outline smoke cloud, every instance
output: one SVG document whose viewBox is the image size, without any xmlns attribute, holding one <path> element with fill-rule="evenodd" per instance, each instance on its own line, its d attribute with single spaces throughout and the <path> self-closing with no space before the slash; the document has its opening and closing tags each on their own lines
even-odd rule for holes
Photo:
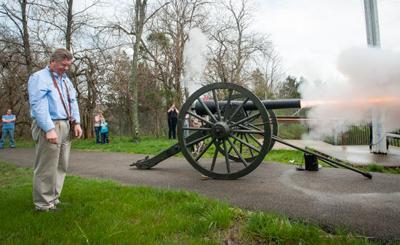
<svg viewBox="0 0 400 245">
<path fill-rule="evenodd" d="M 371 122 L 372 117 L 371 115 L 374 108 L 379 108 L 381 114 L 384 127 L 387 132 L 396 129 L 400 128 L 400 53 L 391 51 L 387 51 L 375 48 L 352 48 L 343 51 L 339 56 L 337 62 L 337 67 L 343 76 L 335 81 L 318 82 L 302 84 L 300 90 L 305 106 L 312 106 L 307 116 L 313 119 L 309 123 L 311 130 L 310 136 L 314 138 L 320 138 L 324 136 L 331 135 L 336 131 L 345 131 L 350 125 L 354 125 Z"/>
<path fill-rule="evenodd" d="M 206 56 L 208 40 L 207 36 L 198 28 L 194 28 L 189 31 L 189 38 L 185 46 L 183 56 L 184 54 L 184 71 L 183 86 L 189 88 L 189 94 L 193 93 L 196 90 L 201 87 L 201 80 L 204 70 L 206 63 Z"/>
</svg>

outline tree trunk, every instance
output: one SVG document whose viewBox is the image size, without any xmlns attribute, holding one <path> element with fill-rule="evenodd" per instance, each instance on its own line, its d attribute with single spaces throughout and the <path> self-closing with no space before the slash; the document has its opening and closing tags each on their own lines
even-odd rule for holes
<svg viewBox="0 0 400 245">
<path fill-rule="evenodd" d="M 23 31 L 22 35 L 23 43 L 25 60 L 26 64 L 27 73 L 29 76 L 32 72 L 32 59 L 31 55 L 30 44 L 28 28 L 27 9 L 27 0 L 24 0 L 20 1 L 21 8 L 21 12 Z"/>
<path fill-rule="evenodd" d="M 67 5 L 68 3 L 67 21 L 67 25 L 65 34 L 66 42 L 66 49 L 69 50 L 71 49 L 72 35 L 73 14 L 72 12 L 73 6 L 73 0 L 68 0 Z"/>
<path fill-rule="evenodd" d="M 134 142 L 138 142 L 140 140 L 139 129 L 138 109 L 139 103 L 138 104 L 137 79 L 137 74 L 138 54 L 138 50 L 139 42 L 136 41 L 134 45 L 134 51 L 132 63 L 131 74 L 131 88 L 130 90 L 132 94 L 132 100 L 131 104 L 132 110 L 132 139 Z M 136 39 L 138 38 L 136 35 Z"/>
<path fill-rule="evenodd" d="M 141 41 L 145 19 L 145 15 L 147 0 L 136 0 L 135 9 L 135 24 L 134 22 L 135 30 L 135 41 L 133 49 L 133 56 L 131 72 L 131 85 L 130 90 L 132 94 L 132 136 L 132 140 L 137 143 L 140 139 L 139 130 L 140 127 L 138 113 L 139 115 L 138 87 L 138 69 L 139 49 Z"/>
</svg>

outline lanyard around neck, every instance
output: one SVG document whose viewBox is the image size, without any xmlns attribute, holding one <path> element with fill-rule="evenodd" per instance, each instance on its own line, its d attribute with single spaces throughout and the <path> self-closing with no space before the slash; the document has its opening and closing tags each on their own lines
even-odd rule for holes
<svg viewBox="0 0 400 245">
<path fill-rule="evenodd" d="M 71 109 L 70 97 L 68 88 L 64 80 L 64 85 L 66 89 L 68 102 L 69 110 L 68 110 L 60 90 L 56 80 L 52 71 L 50 69 L 50 74 L 52 78 L 54 86 L 55 86 L 57 90 L 61 100 L 63 106 L 66 112 L 68 118 L 70 118 L 72 116 Z"/>
</svg>

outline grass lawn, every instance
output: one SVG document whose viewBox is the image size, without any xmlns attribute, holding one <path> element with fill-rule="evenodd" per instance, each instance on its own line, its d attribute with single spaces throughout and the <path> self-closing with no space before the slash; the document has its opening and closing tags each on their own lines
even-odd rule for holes
<svg viewBox="0 0 400 245">
<path fill-rule="evenodd" d="M 170 140 L 165 137 L 156 138 L 152 137 L 143 137 L 140 143 L 132 143 L 128 137 L 115 137 L 110 139 L 110 144 L 95 144 L 93 139 L 84 139 L 74 140 L 72 146 L 73 149 L 85 150 L 90 151 L 97 151 L 120 152 L 142 154 L 155 155 L 163 151 L 168 148 L 174 144 L 178 143 L 177 140 Z M 273 150 L 268 153 L 265 159 L 267 161 L 271 161 L 283 163 L 296 164 L 302 164 L 304 161 L 303 157 L 303 153 L 299 151 L 287 150 Z M 34 145 L 32 141 L 28 140 L 18 139 L 18 147 L 33 147 Z M 177 156 L 184 156 L 180 152 Z M 208 154 L 207 157 L 212 157 L 212 154 Z"/>
<path fill-rule="evenodd" d="M 18 168 L 12 165 L 0 162 L 0 221 L 0 244 L 7 244 L 223 244 L 229 241 L 233 244 L 371 244 L 368 240 L 343 232 L 330 234 L 315 226 L 292 220 L 281 216 L 259 212 L 252 212 L 232 207 L 223 202 L 212 200 L 197 194 L 184 191 L 172 191 L 143 187 L 124 186 L 112 181 L 89 179 L 72 176 L 66 178 L 62 199 L 66 204 L 62 206 L 62 211 L 45 213 L 34 211 L 31 199 L 32 183 L 32 169 Z"/>
</svg>

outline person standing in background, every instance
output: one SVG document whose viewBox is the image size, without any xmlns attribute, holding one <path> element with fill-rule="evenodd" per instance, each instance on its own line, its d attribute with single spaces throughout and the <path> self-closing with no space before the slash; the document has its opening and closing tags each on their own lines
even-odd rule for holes
<svg viewBox="0 0 400 245">
<path fill-rule="evenodd" d="M 106 121 L 104 117 L 103 117 L 101 121 L 100 133 L 101 137 L 101 144 L 108 144 L 109 142 L 109 132 L 108 123 Z"/>
<path fill-rule="evenodd" d="M 168 138 L 171 139 L 171 138 L 176 139 L 176 129 L 178 118 L 179 111 L 175 106 L 175 104 L 172 104 L 172 105 L 167 112 L 168 116 L 168 128 L 169 126 Z"/>
<path fill-rule="evenodd" d="M 49 65 L 31 75 L 29 79 L 28 86 L 29 99 L 32 121 L 32 137 L 35 143 L 35 155 L 33 181 L 33 203 L 37 211 L 55 211 L 59 209 L 55 206 L 60 204 L 60 197 L 69 162 L 70 148 L 71 147 L 70 130 L 72 131 L 75 137 L 80 138 L 82 134 L 78 104 L 76 97 L 76 91 L 66 73 L 72 63 L 73 55 L 66 49 L 61 48 L 54 51 L 51 55 Z"/>
<path fill-rule="evenodd" d="M 15 148 L 15 144 L 14 137 L 15 126 L 16 116 L 12 114 L 12 110 L 10 109 L 8 109 L 5 115 L 2 115 L 2 136 L 0 140 L 0 149 L 2 149 L 4 145 L 7 135 L 9 136 L 9 145 L 11 148 Z"/>
<path fill-rule="evenodd" d="M 97 111 L 99 112 L 95 115 L 94 120 L 94 125 L 96 141 L 96 144 L 100 144 L 101 142 L 100 136 L 101 124 L 102 119 L 104 119 L 102 112 L 103 111 Z"/>
</svg>

